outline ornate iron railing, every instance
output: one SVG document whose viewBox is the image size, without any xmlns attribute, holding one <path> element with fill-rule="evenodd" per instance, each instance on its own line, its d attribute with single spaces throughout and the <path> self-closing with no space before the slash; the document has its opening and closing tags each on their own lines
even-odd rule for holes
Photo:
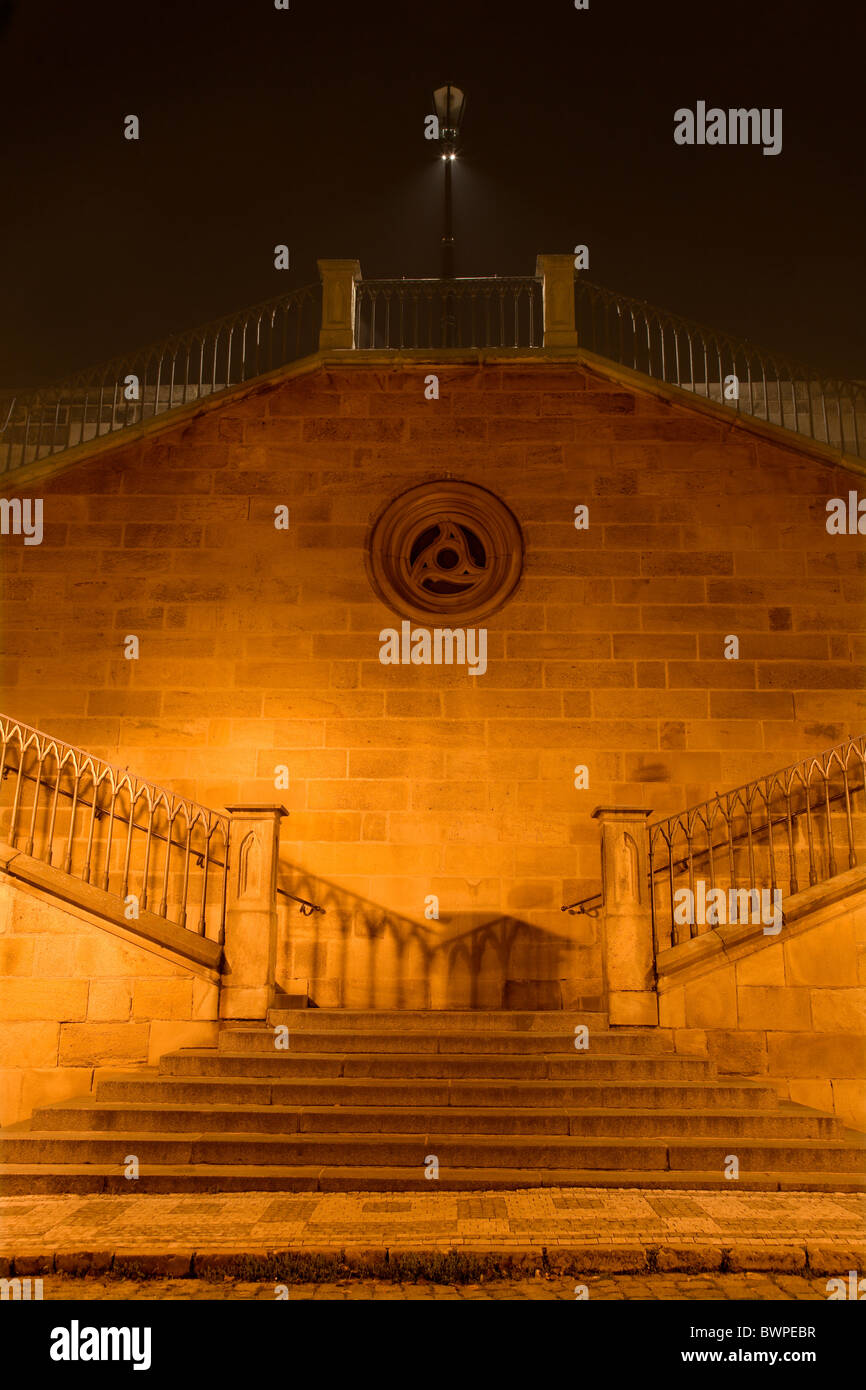
<svg viewBox="0 0 866 1390">
<path fill-rule="evenodd" d="M 706 875 L 705 892 L 721 888 L 726 892 L 779 892 L 791 895 L 857 865 L 866 849 L 866 817 L 853 806 L 853 796 L 866 790 L 866 737 L 861 736 L 648 826 L 648 877 L 656 953 L 711 929 L 713 923 L 675 920 L 676 893 L 686 887 L 694 896 L 699 874 Z M 561 907 L 561 912 L 595 917 L 605 906 L 603 892 L 597 891 Z"/>
<path fill-rule="evenodd" d="M 13 847 L 115 896 L 136 915 L 145 910 L 215 941 L 222 941 L 225 912 L 229 834 L 229 818 L 9 717 L 0 716 L 0 837 Z"/>
<path fill-rule="evenodd" d="M 578 344 L 604 357 L 734 409 L 861 457 L 866 457 L 866 384 L 827 377 L 792 359 L 762 349 L 637 300 L 610 291 L 588 281 L 579 274 L 575 276 L 575 310 Z"/>
<path fill-rule="evenodd" d="M 363 280 L 356 286 L 355 347 L 365 349 L 506 348 L 541 347 L 543 339 L 542 280 L 533 276 L 453 279 L 387 279 Z"/>
<path fill-rule="evenodd" d="M 0 397 L 0 472 L 8 471 L 234 386 L 318 350 L 322 287 L 313 284 L 77 375 L 59 385 Z M 799 363 L 599 286 L 575 276 L 575 311 L 578 345 L 659 380 L 668 382 L 732 409 L 866 458 L 866 385 L 821 374 Z M 360 349 L 530 349 L 543 347 L 543 280 L 536 276 L 452 279 L 377 279 L 358 282 L 355 299 L 354 346 Z"/>
<path fill-rule="evenodd" d="M 676 919 L 677 891 L 688 888 L 693 904 L 699 876 L 704 885 L 704 894 L 720 888 L 727 895 L 740 892 L 761 893 L 789 895 L 855 867 L 864 849 L 862 811 L 855 814 L 852 798 L 863 791 L 866 778 L 866 738 L 861 736 L 648 826 L 649 870 L 656 951 L 660 951 L 711 929 L 715 923 Z"/>
<path fill-rule="evenodd" d="M 321 285 L 312 285 L 265 302 L 80 373 L 62 383 L 15 396 L 7 393 L 0 402 L 0 473 L 18 467 L 101 436 L 128 428 L 146 419 L 234 386 L 317 350 L 321 311 Z"/>
</svg>

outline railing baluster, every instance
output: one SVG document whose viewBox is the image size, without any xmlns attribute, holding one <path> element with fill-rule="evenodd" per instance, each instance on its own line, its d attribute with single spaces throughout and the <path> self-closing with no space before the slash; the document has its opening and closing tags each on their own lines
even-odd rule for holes
<svg viewBox="0 0 866 1390">
<path fill-rule="evenodd" d="M 832 811 L 830 801 L 830 781 L 829 770 L 825 770 L 823 779 L 824 783 L 826 817 L 827 823 L 828 855 L 828 876 L 833 877 L 836 873 L 835 847 L 832 824 Z"/>
<path fill-rule="evenodd" d="M 60 787 L 63 771 L 63 765 L 59 751 L 55 753 L 56 761 L 56 776 L 47 836 L 47 845 L 46 862 L 50 867 L 53 863 L 53 844 Z"/>
<path fill-rule="evenodd" d="M 92 797 L 91 812 L 89 820 L 88 835 L 83 872 L 81 876 L 85 882 L 90 882 L 92 853 L 93 849 L 94 831 L 98 807 L 98 797 L 95 777 L 91 773 L 92 789 Z"/>
<path fill-rule="evenodd" d="M 74 781 L 74 788 L 70 813 L 69 829 L 67 837 L 67 847 L 62 870 L 67 874 L 71 872 L 75 823 L 80 785 L 81 772 L 76 765 Z"/>
<path fill-rule="evenodd" d="M 20 808 L 21 796 L 23 785 L 25 748 L 19 740 L 19 759 L 17 768 L 18 774 L 11 816 L 9 838 L 9 844 L 15 847 L 18 815 Z"/>
<path fill-rule="evenodd" d="M 111 862 L 111 854 L 115 816 L 115 809 L 119 791 L 110 780 L 108 784 L 111 789 L 109 817 L 106 840 L 105 863 L 102 884 L 103 891 L 108 891 L 109 885 Z"/>
<path fill-rule="evenodd" d="M 35 788 L 28 835 L 25 845 L 25 854 L 33 855 L 35 829 L 44 756 L 39 749 L 37 758 Z"/>
<path fill-rule="evenodd" d="M 792 820 L 791 801 L 791 783 L 786 785 L 785 798 L 786 829 L 789 855 L 789 891 L 792 895 L 798 892 L 798 879 Z"/>
<path fill-rule="evenodd" d="M 205 842 L 203 858 L 201 905 L 200 919 L 198 925 L 198 934 L 206 937 L 206 909 L 209 866 L 210 832 L 205 829 Z"/>
<path fill-rule="evenodd" d="M 155 806 L 150 799 L 146 797 L 145 802 L 148 809 L 146 836 L 141 892 L 139 896 L 139 905 L 141 909 L 146 909 L 148 901 L 148 878 Z"/>
<path fill-rule="evenodd" d="M 170 860 L 172 844 L 172 831 L 175 817 L 171 817 L 168 823 L 162 891 L 158 912 L 160 916 L 165 917 L 167 913 L 168 888 L 170 869 Z"/>
<path fill-rule="evenodd" d="M 120 896 L 125 900 L 128 895 L 132 837 L 134 825 L 137 800 L 130 787 L 129 798 L 130 802 L 129 809 L 129 816 Z"/>
</svg>

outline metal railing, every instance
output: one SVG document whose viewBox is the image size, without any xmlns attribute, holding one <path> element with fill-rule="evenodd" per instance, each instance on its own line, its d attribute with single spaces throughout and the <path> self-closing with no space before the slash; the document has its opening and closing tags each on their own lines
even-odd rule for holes
<svg viewBox="0 0 866 1390">
<path fill-rule="evenodd" d="M 866 737 L 861 736 L 648 826 L 648 877 L 656 953 L 711 929 L 712 923 L 676 922 L 676 893 L 685 886 L 694 894 L 698 873 L 707 874 L 706 892 L 722 887 L 727 892 L 783 891 L 792 894 L 858 865 L 858 850 L 866 853 L 866 817 L 851 805 L 854 794 L 866 791 Z M 570 915 L 596 917 L 605 907 L 604 893 L 598 890 L 560 908 Z"/>
<path fill-rule="evenodd" d="M 321 316 L 321 285 L 310 285 L 79 374 L 61 384 L 19 394 L 0 393 L 0 472 L 8 471 L 226 389 L 317 351 Z M 866 385 L 820 374 L 802 364 L 604 288 L 575 275 L 575 316 L 578 345 L 609 359 L 753 417 L 866 458 Z M 466 349 L 531 349 L 543 347 L 543 279 L 537 276 L 495 277 L 455 279 L 376 279 L 358 281 L 355 297 L 354 344 L 357 349 L 409 350 Z"/>
<path fill-rule="evenodd" d="M 511 348 L 542 347 L 543 337 L 542 280 L 534 276 L 496 277 L 470 279 L 379 279 L 359 281 L 356 290 L 355 323 L 355 346 L 362 349 Z"/>
<path fill-rule="evenodd" d="M 0 714 L 0 837 L 13 847 L 114 896 L 136 916 L 145 910 L 212 940 L 222 942 L 226 902 L 229 818 L 147 781 L 27 725 Z"/>
<path fill-rule="evenodd" d="M 317 350 L 321 313 L 321 285 L 311 285 L 223 318 L 78 374 L 59 384 L 0 399 L 0 473 L 16 468 L 90 440 L 137 425 L 144 420 L 247 381 Z"/>
<path fill-rule="evenodd" d="M 866 457 L 866 384 L 827 377 L 792 359 L 762 349 L 637 300 L 610 291 L 588 281 L 579 274 L 575 276 L 575 313 L 578 345 L 652 377 L 673 384 L 741 412 L 861 457 Z"/>
<path fill-rule="evenodd" d="M 854 813 L 853 797 L 863 792 L 866 779 L 866 737 L 860 736 L 648 826 L 649 862 L 654 938 L 657 952 L 713 929 L 715 923 L 677 920 L 676 894 L 687 887 L 693 903 L 699 874 L 708 892 L 721 888 L 726 894 L 748 892 L 750 906 L 754 892 L 792 894 L 857 866 L 866 827 L 862 812 Z"/>
</svg>

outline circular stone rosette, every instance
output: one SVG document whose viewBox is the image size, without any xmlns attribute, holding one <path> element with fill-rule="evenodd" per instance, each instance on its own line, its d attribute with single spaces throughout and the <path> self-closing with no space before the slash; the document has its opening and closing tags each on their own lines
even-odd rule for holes
<svg viewBox="0 0 866 1390">
<path fill-rule="evenodd" d="M 375 522 L 370 538 L 369 559 L 372 582 L 383 601 L 399 615 L 421 619 L 437 618 L 459 620 L 461 625 L 488 617 L 502 606 L 513 593 L 522 572 L 524 548 L 520 526 L 509 508 L 486 488 L 463 482 L 440 481 L 416 486 L 393 500 Z"/>
</svg>

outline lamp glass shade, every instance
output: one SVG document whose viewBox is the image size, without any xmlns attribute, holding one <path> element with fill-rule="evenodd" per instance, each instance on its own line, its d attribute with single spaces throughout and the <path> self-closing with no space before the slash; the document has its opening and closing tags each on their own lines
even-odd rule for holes
<svg viewBox="0 0 866 1390">
<path fill-rule="evenodd" d="M 463 92 L 453 84 L 447 84 L 434 91 L 434 104 L 441 131 L 457 132 L 460 128 L 464 114 L 466 98 Z"/>
</svg>

